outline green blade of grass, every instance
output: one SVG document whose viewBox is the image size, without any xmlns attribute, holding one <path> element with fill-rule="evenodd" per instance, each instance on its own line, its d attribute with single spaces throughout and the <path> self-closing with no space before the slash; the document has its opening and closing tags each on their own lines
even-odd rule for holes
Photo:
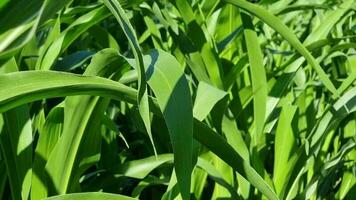
<svg viewBox="0 0 356 200">
<path fill-rule="evenodd" d="M 44 199 L 47 200 L 94 200 L 92 199 L 101 200 L 133 200 L 137 198 L 133 198 L 126 196 L 117 194 L 113 194 L 100 192 L 87 192 L 85 193 L 77 193 L 61 195 L 51 197 Z"/>
<path fill-rule="evenodd" d="M 256 16 L 271 27 L 281 35 L 303 56 L 314 69 L 318 73 L 319 77 L 325 86 L 327 88 L 334 94 L 339 95 L 337 90 L 332 82 L 316 60 L 290 29 L 282 23 L 280 19 L 267 11 L 261 7 L 253 4 L 246 1 L 230 0 L 224 0 L 225 2 L 230 3 L 243 9 L 252 14 Z"/>
<path fill-rule="evenodd" d="M 0 145 L 3 157 L 5 162 L 7 174 L 11 190 L 11 195 L 12 199 L 27 199 L 30 192 L 32 173 L 32 141 L 33 143 L 31 121 L 29 107 L 26 105 L 22 105 L 6 112 L 2 114 L 3 125 L 0 136 Z M 5 73 L 9 73 L 18 71 L 18 67 L 12 58 L 3 68 Z"/>
<path fill-rule="evenodd" d="M 138 74 L 138 89 L 139 93 L 137 99 L 140 114 L 145 126 L 147 132 L 151 141 L 155 154 L 157 155 L 156 149 L 154 143 L 151 131 L 150 118 L 149 113 L 148 96 L 146 83 L 145 70 L 143 60 L 143 56 L 134 30 L 127 17 L 124 11 L 120 6 L 119 2 L 112 0 L 104 0 L 105 5 L 108 7 L 111 12 L 115 17 L 119 23 L 126 36 L 129 41 L 129 43 L 134 55 L 136 63 L 136 70 Z"/>
<path fill-rule="evenodd" d="M 295 106 L 284 105 L 282 110 L 277 127 L 275 137 L 275 141 L 274 150 L 275 154 L 273 179 L 277 194 L 281 197 L 283 197 L 284 190 L 289 177 L 288 175 L 291 168 L 290 165 L 290 159 L 295 141 L 295 138 L 293 132 L 292 125 L 292 121 L 297 109 Z"/>
<path fill-rule="evenodd" d="M 193 115 L 192 102 L 188 82 L 184 76 L 184 72 L 176 59 L 172 55 L 160 50 L 152 50 L 149 56 L 145 56 L 147 69 L 146 73 L 147 81 L 154 93 L 156 97 L 161 110 L 169 132 L 174 154 L 174 160 L 175 170 L 180 191 L 183 199 L 189 199 L 190 194 L 191 176 L 193 165 Z"/>
<path fill-rule="evenodd" d="M 27 44 L 35 34 L 38 27 L 47 20 L 58 11 L 70 2 L 70 0 L 57 1 L 53 0 L 48 0 L 44 1 L 40 0 L 36 0 L 29 2 L 25 0 L 22 0 L 18 2 L 12 2 L 8 5 L 7 9 L 2 10 L 0 15 L 3 16 L 0 21 L 0 24 L 2 24 L 2 28 L 0 30 L 0 58 L 6 58 L 13 55 L 20 50 L 23 46 Z M 14 16 L 13 13 L 18 13 Z"/>
<path fill-rule="evenodd" d="M 253 94 L 254 98 L 253 102 L 254 112 L 255 134 L 252 136 L 254 145 L 258 144 L 263 134 L 264 125 L 266 112 L 266 105 L 268 92 L 267 88 L 267 84 L 266 71 L 264 67 L 263 60 L 263 55 L 260 46 L 258 42 L 258 38 L 253 26 L 252 20 L 246 13 L 241 13 L 242 22 L 243 22 L 245 40 L 246 44 L 247 52 L 249 58 L 251 74 Z"/>
<path fill-rule="evenodd" d="M 32 133 L 31 122 L 29 116 L 29 110 L 26 104 L 22 106 L 18 107 L 3 113 L 4 126 L 1 135 L 0 144 L 3 154 L 5 162 L 10 185 L 11 189 L 11 195 L 14 200 L 27 199 L 29 195 L 30 191 L 32 171 Z"/>
<path fill-rule="evenodd" d="M 346 0 L 340 5 L 338 5 L 338 9 L 332 10 L 328 13 L 327 14 L 323 20 L 323 21 L 327 23 L 322 23 L 311 33 L 308 36 L 303 43 L 306 45 L 308 45 L 318 39 L 325 39 L 327 35 L 330 31 L 335 25 L 345 14 L 351 8 L 354 1 L 352 0 Z"/>
<path fill-rule="evenodd" d="M 212 86 L 202 81 L 203 82 L 199 82 L 199 83 L 193 109 L 193 114 L 194 118 L 199 119 L 197 120 L 203 121 L 209 114 L 215 105 L 227 95 L 227 93 Z"/>
<path fill-rule="evenodd" d="M 223 118 L 222 125 L 222 130 L 225 136 L 227 141 L 242 158 L 248 162 L 250 162 L 250 156 L 248 147 L 245 142 L 241 132 L 238 128 L 236 124 L 235 120 L 230 119 L 226 114 Z M 248 198 L 250 191 L 251 186 L 249 182 L 242 176 L 239 174 L 237 174 L 237 179 L 239 186 L 238 190 L 242 197 L 246 199 Z"/>
<path fill-rule="evenodd" d="M 26 103 L 44 98 L 49 98 L 76 95 L 81 95 L 85 94 L 109 97 L 113 99 L 124 101 L 136 105 L 137 91 L 114 81 L 96 77 L 90 77 L 75 75 L 69 73 L 57 72 L 20 72 L 3 75 L 0 75 L 0 84 L 4 87 L 0 92 L 0 113 Z M 224 139 L 198 120 L 194 120 L 194 128 L 193 135 L 195 139 L 204 145 L 232 167 L 271 200 L 278 199 L 278 197 L 270 187 L 246 161 L 237 153 L 233 149 Z M 151 101 L 152 111 L 156 114 L 160 114 L 159 107 L 155 101 Z M 28 81 L 33 84 L 28 85 Z"/>
<path fill-rule="evenodd" d="M 100 146 L 100 123 L 96 122 L 101 121 L 101 117 L 105 110 L 109 101 L 107 100 L 89 96 L 84 96 L 80 97 L 68 97 L 65 101 L 65 105 L 64 110 L 65 114 L 63 131 L 62 135 L 48 159 L 46 166 L 50 180 L 54 184 L 55 188 L 51 188 L 53 194 L 63 194 L 74 189 L 73 188 L 78 187 L 80 172 L 86 169 L 89 166 L 81 166 L 80 162 L 87 157 L 93 156 L 99 152 Z M 96 54 L 92 59 L 92 61 L 85 72 L 84 75 L 110 77 L 116 70 L 117 65 L 124 67 L 126 63 L 125 59 L 119 55 L 117 51 L 113 49 L 104 49 Z"/>
<path fill-rule="evenodd" d="M 41 59 L 35 64 L 37 64 L 37 69 L 42 70 L 47 70 L 51 69 L 58 58 L 61 52 L 65 51 L 78 37 L 90 28 L 103 20 L 111 15 L 107 10 L 107 8 L 102 6 L 91 11 L 82 16 L 77 19 L 67 28 L 47 47 L 43 50 L 43 54 L 39 55 Z"/>
<path fill-rule="evenodd" d="M 48 189 L 47 176 L 45 168 L 46 163 L 55 146 L 59 139 L 63 129 L 64 111 L 63 107 L 59 106 L 52 109 L 49 113 L 45 121 L 45 123 L 40 133 L 37 145 L 36 146 L 33 170 L 34 174 L 32 178 L 31 195 L 31 199 L 42 199 L 48 196 Z"/>
<path fill-rule="evenodd" d="M 293 4 L 291 5 L 286 7 L 280 10 L 276 15 L 281 15 L 286 14 L 291 12 L 300 11 L 305 11 L 311 9 L 309 10 L 324 9 L 328 9 L 329 7 L 329 6 L 322 4 L 305 4 L 297 5 Z"/>
<path fill-rule="evenodd" d="M 344 199 L 349 191 L 350 191 L 354 184 L 355 186 L 356 182 L 356 179 L 355 181 L 354 176 L 350 171 L 349 173 L 348 171 L 343 174 L 342 181 L 339 191 L 339 195 L 338 195 L 340 199 Z"/>
<path fill-rule="evenodd" d="M 153 156 L 138 160 L 129 161 L 113 169 L 111 173 L 119 175 L 123 175 L 129 177 L 140 179 L 144 179 L 147 175 L 160 166 L 166 163 L 173 163 L 173 155 L 171 154 L 161 154 L 157 156 L 158 157 Z"/>
<path fill-rule="evenodd" d="M 223 187 L 227 190 L 228 190 L 231 196 L 231 199 L 239 199 L 239 195 L 237 193 L 235 188 L 226 181 L 218 170 L 210 163 L 204 159 L 202 158 L 198 158 L 197 166 L 207 172 L 210 178 L 212 178 L 215 182 Z"/>
<path fill-rule="evenodd" d="M 254 169 L 250 166 L 249 162 L 243 159 L 222 137 L 217 134 L 204 124 L 196 120 L 195 119 L 194 128 L 194 138 L 218 156 L 240 174 L 245 178 L 255 187 L 270 200 L 275 200 L 279 199 L 273 190 Z"/>
<path fill-rule="evenodd" d="M 85 94 L 88 95 L 110 97 L 120 100 L 128 100 L 132 103 L 132 97 L 136 97 L 136 90 L 119 83 L 106 79 L 97 77 L 83 76 L 61 72 L 54 72 L 50 71 L 46 72 L 40 71 L 28 71 L 26 72 L 16 72 L 3 75 L 0 75 L 0 82 L 3 88 L 0 92 L 0 111 L 1 113 L 26 103 L 48 97 L 59 97 L 77 95 Z M 31 84 L 27 83 L 31 82 Z"/>
<path fill-rule="evenodd" d="M 223 84 L 222 79 L 223 73 L 220 60 L 218 56 L 214 50 L 215 46 L 213 40 L 209 35 L 205 27 L 205 24 L 201 24 L 195 14 L 192 7 L 189 2 L 190 1 L 184 0 L 176 0 L 175 4 L 179 11 L 187 28 L 186 32 L 188 37 L 189 37 L 190 41 L 188 41 L 194 48 L 193 52 L 189 52 L 190 56 L 193 57 L 202 59 L 202 63 L 198 64 L 205 66 L 206 73 L 208 72 L 210 79 L 213 84 L 219 88 L 223 88 Z"/>
<path fill-rule="evenodd" d="M 160 1 L 128 0 L 35 0 L 28 2 L 24 0 L 11 1 L 3 0 L 4 4 L 0 4 L 0 169 L 0 199 L 89 198 L 125 198 L 114 194 L 121 194 L 144 199 L 264 199 L 324 199 L 330 198 L 351 199 L 355 194 L 354 168 L 356 157 L 355 143 L 356 117 L 355 64 L 356 0 L 318 0 L 317 4 L 303 0 L 249 0 L 176 0 Z"/>
<path fill-rule="evenodd" d="M 334 103 L 332 107 L 326 110 L 321 118 L 317 122 L 313 128 L 312 132 L 308 137 L 308 143 L 303 145 L 296 153 L 298 157 L 296 163 L 293 167 L 293 169 L 291 177 L 287 187 L 291 188 L 293 187 L 297 187 L 300 176 L 305 173 L 305 169 L 306 163 L 309 163 L 313 155 L 317 154 L 323 141 L 325 140 L 326 134 L 336 128 L 340 123 L 340 122 L 352 113 L 356 111 L 356 88 L 354 87 L 340 97 L 338 101 Z M 294 190 L 290 190 L 287 195 L 287 197 L 293 197 L 292 191 Z M 304 150 L 306 148 L 307 152 Z"/>
</svg>

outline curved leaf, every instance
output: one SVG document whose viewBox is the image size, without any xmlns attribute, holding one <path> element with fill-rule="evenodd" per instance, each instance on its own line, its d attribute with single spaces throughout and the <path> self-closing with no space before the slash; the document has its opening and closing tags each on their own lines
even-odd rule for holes
<svg viewBox="0 0 356 200">
<path fill-rule="evenodd" d="M 0 113 L 7 110 L 29 102 L 44 98 L 59 97 L 64 96 L 86 94 L 103 96 L 118 100 L 122 100 L 134 104 L 137 96 L 137 91 L 133 89 L 116 82 L 101 78 L 95 77 L 88 77 L 59 72 L 32 72 L 18 72 L 4 75 L 0 75 L 0 84 L 4 87 L 0 92 Z M 221 137 L 204 124 L 197 120 L 194 120 L 194 128 L 193 135 L 195 139 L 207 147 L 233 168 L 270 199 L 279 199 L 270 187 L 246 161 Z M 159 107 L 155 102 L 151 102 L 152 112 L 160 115 Z M 33 84 L 28 85 L 28 81 Z M 190 164 L 189 175 L 191 169 Z"/>
<path fill-rule="evenodd" d="M 306 48 L 288 27 L 282 23 L 280 19 L 267 11 L 261 7 L 246 1 L 232 0 L 224 0 L 225 2 L 230 3 L 243 9 L 247 11 L 256 16 L 271 27 L 280 34 L 302 55 L 303 55 L 310 65 L 315 69 L 319 76 L 319 77 L 325 86 L 327 88 L 334 94 L 339 95 L 337 90 L 327 75 L 316 60 Z"/>
<path fill-rule="evenodd" d="M 178 183 L 183 199 L 189 199 L 190 194 L 191 176 L 193 161 L 193 121 L 192 102 L 189 87 L 183 71 L 178 62 L 173 56 L 163 51 L 157 50 L 152 50 L 149 56 L 144 57 L 147 68 L 146 75 L 147 81 L 157 98 L 158 104 L 161 110 L 169 132 L 174 154 L 174 165 Z"/>
<path fill-rule="evenodd" d="M 147 132 L 151 141 L 155 154 L 157 155 L 156 149 L 154 143 L 151 131 L 150 118 L 149 113 L 148 96 L 146 84 L 145 69 L 143 60 L 143 56 L 134 30 L 127 17 L 124 11 L 118 2 L 114 0 L 104 0 L 105 5 L 106 5 L 118 21 L 126 36 L 132 49 L 135 58 L 136 64 L 136 68 L 138 75 L 138 92 L 137 100 L 140 114 L 145 126 Z"/>
<path fill-rule="evenodd" d="M 99 123 L 110 100 L 97 97 L 87 96 L 81 96 L 77 97 L 66 97 L 64 105 L 64 122 L 62 135 L 55 147 L 48 160 L 46 168 L 55 187 L 55 193 L 63 194 L 78 186 L 81 172 L 88 168 L 92 162 L 97 161 L 97 159 L 93 159 L 89 162 L 85 164 L 82 164 L 83 160 L 89 157 L 94 157 L 100 150 L 101 139 L 100 128 L 101 124 Z M 118 71 L 116 66 L 121 66 L 122 70 L 128 65 L 123 57 L 119 55 L 117 51 L 113 49 L 104 49 L 95 55 L 84 73 L 85 75 L 109 77 L 115 72 Z"/>
</svg>

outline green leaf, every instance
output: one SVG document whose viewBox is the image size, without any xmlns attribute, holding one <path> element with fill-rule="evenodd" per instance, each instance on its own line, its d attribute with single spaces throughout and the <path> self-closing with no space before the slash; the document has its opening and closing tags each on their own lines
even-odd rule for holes
<svg viewBox="0 0 356 200">
<path fill-rule="evenodd" d="M 46 200 L 94 200 L 92 199 L 99 200 L 133 200 L 136 198 L 132 198 L 127 196 L 117 194 L 113 194 L 100 192 L 88 192 L 86 193 L 77 193 L 61 195 L 46 198 Z"/>
<path fill-rule="evenodd" d="M 230 119 L 230 117 L 226 115 L 223 117 L 222 126 L 222 131 L 224 134 L 228 143 L 233 147 L 235 151 L 239 153 L 243 159 L 249 162 L 250 160 L 250 156 L 248 147 L 245 142 L 242 133 L 238 128 L 235 121 L 236 120 Z M 238 190 L 242 197 L 247 199 L 249 195 L 250 191 L 250 185 L 248 181 L 243 177 L 239 174 L 237 174 L 237 179 L 239 186 Z"/>
<path fill-rule="evenodd" d="M 49 113 L 46 119 L 43 127 L 40 132 L 39 138 L 36 147 L 34 162 L 33 167 L 33 171 L 31 191 L 31 199 L 42 199 L 46 197 L 48 193 L 48 189 L 47 185 L 51 185 L 47 182 L 48 174 L 46 173 L 45 166 L 49 157 L 58 141 L 62 132 L 63 128 L 64 114 L 64 108 L 59 106 L 52 109 Z"/>
<path fill-rule="evenodd" d="M 200 81 L 198 86 L 197 93 L 194 104 L 193 113 L 194 118 L 199 119 L 197 120 L 203 121 L 209 114 L 215 105 L 227 95 L 227 93 L 212 86 L 202 81 Z"/>
<path fill-rule="evenodd" d="M 227 182 L 223 177 L 218 170 L 214 168 L 214 166 L 207 161 L 201 158 L 199 158 L 196 166 L 202 169 L 207 172 L 210 178 L 211 178 L 217 183 L 228 190 L 231 195 L 231 198 L 234 199 L 239 199 L 239 197 L 234 187 Z"/>
<path fill-rule="evenodd" d="M 311 9 L 309 10 L 324 9 L 328 9 L 329 7 L 328 5 L 320 4 L 293 4 L 289 6 L 284 7 L 275 15 L 281 15 L 286 14 L 291 12 L 300 11 L 305 11 Z"/>
<path fill-rule="evenodd" d="M 339 197 L 340 199 L 344 199 L 347 194 L 350 190 L 356 183 L 354 175 L 350 172 L 346 171 L 343 175 L 342 180 L 339 191 Z"/>
<path fill-rule="evenodd" d="M 0 9 L 1 9 L 11 0 L 3 0 L 5 1 L 1 1 L 0 5 Z"/>
<path fill-rule="evenodd" d="M 178 62 L 173 56 L 165 52 L 158 50 L 152 50 L 149 56 L 145 56 L 145 60 L 147 68 L 146 75 L 147 81 L 157 98 L 157 101 L 161 110 L 169 132 L 174 154 L 174 162 L 178 183 L 183 199 L 189 199 L 190 194 L 190 190 L 193 154 L 193 121 L 192 102 L 189 87 L 183 71 Z"/>
<path fill-rule="evenodd" d="M 161 154 L 159 155 L 150 157 L 138 160 L 129 161 L 115 168 L 111 173 L 118 175 L 121 175 L 134 178 L 141 179 L 145 178 L 145 177 L 155 169 L 162 165 L 166 163 L 173 162 L 173 155 L 171 154 Z"/>
<path fill-rule="evenodd" d="M 194 138 L 209 149 L 241 175 L 245 178 L 255 187 L 270 200 L 279 199 L 273 190 L 263 179 L 251 166 L 248 161 L 244 160 L 242 156 L 237 152 L 220 136 L 213 131 L 206 125 L 202 123 L 195 119 L 194 124 Z"/>
<path fill-rule="evenodd" d="M 29 195 L 30 191 L 32 171 L 32 134 L 31 121 L 29 115 L 29 111 L 28 106 L 24 105 L 11 110 L 10 110 L 3 114 L 4 126 L 1 133 L 0 145 L 2 150 L 5 162 L 10 185 L 11 189 L 11 195 L 13 199 L 27 199 Z"/>
<path fill-rule="evenodd" d="M 11 190 L 11 197 L 14 199 L 27 199 L 30 192 L 32 173 L 32 141 L 33 143 L 31 121 L 28 105 L 22 105 L 3 113 L 1 117 L 3 122 L 3 125 L 0 136 L 0 145 L 5 163 L 9 182 Z M 5 66 L 3 66 L 5 73 L 18 71 L 16 62 L 11 62 L 14 60 L 10 60 Z"/>
<path fill-rule="evenodd" d="M 88 168 L 94 161 L 87 163 L 82 160 L 95 156 L 100 150 L 101 139 L 100 128 L 101 124 L 99 123 L 104 112 L 110 100 L 89 96 L 82 96 L 80 97 L 69 97 L 65 99 L 64 116 L 64 125 L 62 135 L 55 148 L 49 158 L 46 168 L 55 187 L 54 193 L 64 194 L 68 191 L 74 190 L 73 188 L 78 187 L 79 182 L 79 178 L 82 172 Z M 96 54 L 84 74 L 86 75 L 110 77 L 114 71 L 116 71 L 117 65 L 122 66 L 123 70 L 126 63 L 125 59 L 119 55 L 117 51 L 113 49 L 104 49 Z"/>
<path fill-rule="evenodd" d="M 290 187 L 296 187 L 300 177 L 305 171 L 305 167 L 306 163 L 310 163 L 310 160 L 314 157 L 310 156 L 318 153 L 327 133 L 337 127 L 343 119 L 352 113 L 356 111 L 356 88 L 354 87 L 347 92 L 341 96 L 339 100 L 335 102 L 333 106 L 325 111 L 323 115 L 317 122 L 313 130 L 308 136 L 308 142 L 301 147 L 297 153 L 298 155 L 296 163 L 293 168 L 292 175 L 289 184 Z M 288 192 L 287 197 L 292 197 L 292 191 Z M 307 147 L 308 153 L 303 150 Z"/>
<path fill-rule="evenodd" d="M 310 33 L 303 43 L 306 45 L 308 45 L 316 40 L 325 39 L 328 34 L 330 31 L 335 25 L 345 14 L 351 8 L 354 1 L 352 0 L 346 0 L 340 5 L 338 5 L 338 8 L 334 10 L 327 12 L 325 18 L 324 16 L 323 22 L 327 22 L 325 23 L 320 23 L 320 24 L 314 31 Z"/>
<path fill-rule="evenodd" d="M 61 52 L 65 51 L 77 38 L 91 27 L 108 17 L 110 14 L 105 7 L 102 6 L 91 11 L 82 16 L 77 19 L 67 28 L 47 47 L 46 46 L 43 52 L 45 54 L 40 56 L 42 59 L 37 62 L 37 69 L 48 70 L 52 68 L 54 64 Z"/>
<path fill-rule="evenodd" d="M 230 3 L 243 9 L 256 16 L 271 27 L 280 34 L 303 56 L 314 69 L 318 73 L 319 77 L 325 86 L 325 87 L 329 89 L 333 94 L 340 95 L 335 87 L 324 71 L 316 60 L 290 29 L 286 25 L 282 23 L 280 19 L 267 11 L 261 7 L 246 1 L 230 0 L 224 0 L 225 2 Z"/>
<path fill-rule="evenodd" d="M 44 1 L 40 0 L 34 0 L 30 2 L 24 0 L 12 2 L 7 6 L 7 9 L 1 10 L 0 16 L 3 16 L 0 21 L 1 26 L 0 31 L 0 58 L 5 58 L 13 55 L 14 54 L 27 43 L 30 41 L 35 34 L 38 28 L 42 23 L 46 21 L 54 14 L 65 6 L 70 0 L 57 1 L 53 0 L 48 0 Z M 22 14 L 13 15 L 13 13 L 20 13 Z"/>
<path fill-rule="evenodd" d="M 119 23 L 127 38 L 132 49 L 135 58 L 136 64 L 136 68 L 138 75 L 138 91 L 139 91 L 137 99 L 140 114 L 145 126 L 147 132 L 151 141 L 155 154 L 157 155 L 156 149 L 154 143 L 151 131 L 150 118 L 149 113 L 148 96 L 146 82 L 144 62 L 143 61 L 143 56 L 136 36 L 135 31 L 130 23 L 128 18 L 118 2 L 114 0 L 104 0 L 105 5 L 108 7 L 111 12 L 115 17 Z"/>
<path fill-rule="evenodd" d="M 16 72 L 3 75 L 0 75 L 0 82 L 3 88 L 0 92 L 0 111 L 1 113 L 26 103 L 44 98 L 50 98 L 84 94 L 96 96 L 112 97 L 112 98 L 120 100 L 128 100 L 132 104 L 132 97 L 136 95 L 135 90 L 122 84 L 107 79 L 96 77 L 84 76 L 61 72 L 54 72 L 30 71 L 25 72 Z M 27 83 L 31 82 L 31 84 Z"/>
<path fill-rule="evenodd" d="M 26 103 L 44 98 L 58 97 L 74 95 L 81 95 L 86 94 L 103 96 L 118 100 L 122 100 L 135 105 L 137 95 L 137 91 L 121 84 L 107 79 L 96 77 L 91 77 L 75 75 L 69 73 L 57 72 L 18 72 L 4 75 L 0 75 L 0 84 L 4 87 L 0 92 L 0 113 Z M 198 120 L 194 120 L 194 138 L 202 144 L 209 148 L 213 152 L 232 167 L 265 195 L 270 199 L 279 199 L 270 187 L 246 161 L 237 153 L 233 149 L 224 139 Z M 159 107 L 154 101 L 151 101 L 152 111 L 156 114 L 160 114 Z M 28 85 L 28 81 L 33 84 Z"/>
<path fill-rule="evenodd" d="M 267 88 L 267 84 L 266 71 L 264 67 L 263 60 L 263 55 L 260 46 L 258 42 L 258 38 L 253 26 L 252 20 L 247 14 L 241 13 L 242 22 L 243 22 L 245 41 L 246 41 L 247 53 L 249 58 L 251 74 L 253 94 L 254 100 L 253 99 L 254 112 L 255 134 L 251 137 L 253 138 L 254 146 L 258 144 L 262 136 L 264 127 L 266 111 L 266 105 L 268 92 Z"/>
<path fill-rule="evenodd" d="M 241 21 L 240 12 L 238 8 L 232 5 L 225 5 L 218 14 L 219 14 L 217 21 L 215 24 L 210 24 L 215 31 L 215 40 L 220 42 L 219 45 L 225 44 L 222 52 L 221 53 L 221 57 L 223 57 L 229 60 L 232 60 L 236 54 L 237 49 L 238 51 L 239 40 L 237 40 L 237 37 L 241 31 L 242 22 Z M 222 49 L 221 47 L 218 49 Z"/>
<path fill-rule="evenodd" d="M 187 52 L 192 59 L 194 68 L 200 68 L 204 66 L 206 71 L 208 74 L 212 83 L 217 87 L 221 89 L 223 88 L 223 81 L 222 83 L 223 72 L 220 59 L 217 54 L 214 50 L 215 46 L 213 39 L 210 36 L 205 27 L 200 23 L 201 19 L 195 14 L 191 6 L 188 1 L 184 0 L 177 0 L 175 3 L 178 10 L 179 10 L 184 22 L 186 26 L 186 33 L 190 41 L 186 41 L 194 48 L 192 50 Z M 181 47 L 182 49 L 187 47 Z M 195 65 L 201 65 L 199 66 L 194 66 Z M 180 35 L 177 37 L 181 37 Z"/>
<path fill-rule="evenodd" d="M 296 140 L 294 135 L 292 125 L 292 121 L 297 109 L 295 106 L 285 105 L 282 110 L 281 114 L 280 114 L 275 136 L 275 140 L 274 149 L 275 155 L 273 171 L 273 179 L 277 194 L 282 198 L 287 183 L 290 176 L 290 169 L 291 169 L 290 165 L 293 164 L 293 159 L 291 159 L 293 153 L 292 152 Z"/>
</svg>

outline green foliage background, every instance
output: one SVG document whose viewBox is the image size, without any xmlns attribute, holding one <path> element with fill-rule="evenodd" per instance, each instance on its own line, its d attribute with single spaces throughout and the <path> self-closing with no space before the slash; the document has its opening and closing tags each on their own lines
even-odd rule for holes
<svg viewBox="0 0 356 200">
<path fill-rule="evenodd" d="M 281 1 L 209 0 L 15 0 L 1 0 L 0 8 L 0 173 L 0 199 L 50 199 L 54 200 L 81 199 L 239 199 L 353 199 L 356 194 L 356 0 L 285 0 Z"/>
</svg>

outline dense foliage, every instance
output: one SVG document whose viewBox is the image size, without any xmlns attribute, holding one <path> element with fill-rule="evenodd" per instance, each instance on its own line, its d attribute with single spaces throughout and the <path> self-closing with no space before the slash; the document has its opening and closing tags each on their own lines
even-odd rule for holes
<svg viewBox="0 0 356 200">
<path fill-rule="evenodd" d="M 54 200 L 81 199 L 195 199 L 353 199 L 356 195 L 356 0 L 266 0 L 256 1 L 232 0 L 0 0 L 0 199 L 50 199 Z"/>
</svg>

